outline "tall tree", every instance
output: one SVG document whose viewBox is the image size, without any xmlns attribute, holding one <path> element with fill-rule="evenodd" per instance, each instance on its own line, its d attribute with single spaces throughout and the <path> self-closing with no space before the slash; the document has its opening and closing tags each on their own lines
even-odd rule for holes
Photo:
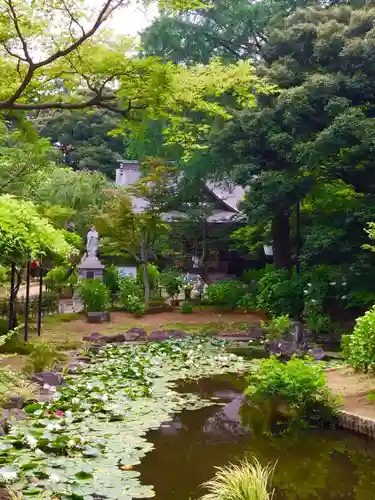
<svg viewBox="0 0 375 500">
<path fill-rule="evenodd" d="M 64 145 L 70 145 L 74 148 L 68 162 L 75 170 L 96 170 L 104 173 L 110 178 L 114 178 L 119 159 L 124 157 L 124 138 L 120 136 L 114 137 L 109 133 L 120 126 L 120 117 L 114 113 L 106 110 L 99 110 L 95 111 L 77 111 L 73 113 L 69 111 L 41 112 L 32 122 L 37 131 L 44 137 L 49 138 L 52 143 L 60 142 Z"/>
</svg>

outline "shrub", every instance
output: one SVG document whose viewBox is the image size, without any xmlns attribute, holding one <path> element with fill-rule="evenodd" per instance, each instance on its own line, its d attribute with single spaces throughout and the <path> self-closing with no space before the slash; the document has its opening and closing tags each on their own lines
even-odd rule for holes
<svg viewBox="0 0 375 500">
<path fill-rule="evenodd" d="M 343 337 L 343 353 L 349 365 L 356 369 L 365 372 L 370 371 L 375 371 L 375 306 L 374 306 L 361 317 L 356 320 L 356 324 L 352 335 Z"/>
<path fill-rule="evenodd" d="M 49 271 L 46 275 L 44 280 L 46 285 L 50 291 L 54 291 L 61 294 L 64 289 L 69 285 L 73 290 L 76 285 L 78 280 L 77 272 L 72 270 L 69 266 L 57 266 Z"/>
<path fill-rule="evenodd" d="M 287 403 L 296 418 L 317 423 L 330 421 L 336 413 L 337 403 L 331 394 L 327 386 L 323 366 L 318 363 L 312 363 L 305 360 L 294 358 L 285 363 L 274 357 L 260 361 L 259 369 L 250 375 L 248 380 L 249 385 L 245 392 L 248 397 L 273 398 L 280 399 L 283 403 Z"/>
<path fill-rule="evenodd" d="M 136 278 L 128 277 L 119 279 L 120 298 L 122 307 L 125 311 L 134 312 L 129 309 L 129 297 L 137 297 L 141 303 L 142 302 L 141 298 L 143 297 L 143 290 Z M 130 299 L 130 303 L 133 299 Z"/>
<path fill-rule="evenodd" d="M 160 282 L 162 286 L 170 298 L 176 300 L 182 288 L 183 284 L 183 275 L 179 271 L 170 269 L 163 271 L 160 275 Z"/>
<path fill-rule="evenodd" d="M 150 290 L 152 294 L 156 293 L 159 289 L 160 285 L 160 272 L 157 266 L 151 263 L 147 263 L 148 274 L 149 280 Z M 143 286 L 143 270 L 142 266 L 138 266 L 137 273 L 137 279 L 142 288 Z"/>
<path fill-rule="evenodd" d="M 291 321 L 288 315 L 281 315 L 274 318 L 268 322 L 261 322 L 261 327 L 266 331 L 266 337 L 268 341 L 280 340 L 286 334 L 290 332 L 291 326 Z"/>
<path fill-rule="evenodd" d="M 116 296 L 120 289 L 119 288 L 119 279 L 118 268 L 116 265 L 112 264 L 108 266 L 107 266 L 104 271 L 103 282 L 105 284 L 109 291 L 111 296 L 112 304 L 115 299 Z"/>
<path fill-rule="evenodd" d="M 61 355 L 54 346 L 46 342 L 40 341 L 33 345 L 33 348 L 30 354 L 24 369 L 26 373 L 35 373 L 43 371 L 47 369 L 51 369 L 56 365 L 57 361 L 61 359 Z"/>
<path fill-rule="evenodd" d="M 236 306 L 242 309 L 246 312 L 250 312 L 256 310 L 257 308 L 257 298 L 256 294 L 252 292 L 247 292 L 249 293 L 245 293 L 243 297 L 239 299 Z"/>
<path fill-rule="evenodd" d="M 267 312 L 272 316 L 277 316 L 285 314 L 291 317 L 298 317 L 303 307 L 303 286 L 300 278 L 294 274 L 290 277 L 287 270 L 275 270 L 267 272 L 259 281 L 259 289 L 257 297 L 257 305 L 259 309 Z"/>
<path fill-rule="evenodd" d="M 234 310 L 239 302 L 244 296 L 248 290 L 247 286 L 240 281 L 230 280 L 225 280 L 221 281 L 218 281 L 208 286 L 205 293 L 205 297 L 208 303 L 216 306 L 221 310 L 227 310 L 225 309 Z"/>
<path fill-rule="evenodd" d="M 43 292 L 42 299 L 42 311 L 44 315 L 51 314 L 58 312 L 59 298 L 58 294 L 55 292 Z M 30 317 L 34 317 L 36 315 L 38 308 L 39 296 L 31 296 L 29 303 L 29 313 Z M 20 316 L 24 316 L 25 306 L 25 298 L 21 297 L 16 299 L 14 305 L 15 309 L 15 313 Z M 0 316 L 5 317 L 9 316 L 9 298 L 4 299 L 0 299 Z"/>
<path fill-rule="evenodd" d="M 269 465 L 262 467 L 256 458 L 253 458 L 251 463 L 246 460 L 241 462 L 237 465 L 231 464 L 225 467 L 218 467 L 214 478 L 203 485 L 210 492 L 201 498 L 201 500 L 271 500 L 274 493 L 269 491 L 269 487 L 274 471 L 274 466 Z"/>
<path fill-rule="evenodd" d="M 186 300 L 182 302 L 180 306 L 180 312 L 182 313 L 189 314 L 193 312 L 193 307 L 191 303 L 188 301 Z"/>
<path fill-rule="evenodd" d="M 106 311 L 109 307 L 109 291 L 105 285 L 100 281 L 96 279 L 85 279 L 80 282 L 79 289 L 79 293 L 82 298 L 86 311 L 91 312 L 99 312 Z"/>
<path fill-rule="evenodd" d="M 144 315 L 145 313 L 145 305 L 139 297 L 135 295 L 129 295 L 127 298 L 127 311 L 133 313 L 136 317 L 140 317 Z"/>
</svg>

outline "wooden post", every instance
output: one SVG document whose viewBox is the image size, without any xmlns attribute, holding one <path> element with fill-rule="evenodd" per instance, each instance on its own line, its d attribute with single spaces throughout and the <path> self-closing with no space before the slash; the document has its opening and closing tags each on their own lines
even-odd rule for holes
<svg viewBox="0 0 375 500">
<path fill-rule="evenodd" d="M 38 301 L 37 322 L 37 334 L 39 338 L 41 336 L 41 332 L 42 312 L 42 301 L 43 281 L 43 273 L 41 264 L 39 264 L 39 294 Z"/>
<path fill-rule="evenodd" d="M 28 340 L 28 328 L 29 310 L 29 306 L 30 284 L 30 260 L 27 261 L 26 278 L 26 297 L 25 302 L 24 323 L 24 341 L 27 342 Z"/>
<path fill-rule="evenodd" d="M 301 243 L 300 236 L 301 238 L 300 231 L 300 202 L 298 201 L 296 205 L 296 271 L 297 275 L 300 275 L 300 247 Z"/>
<path fill-rule="evenodd" d="M 10 290 L 9 311 L 8 326 L 8 330 L 11 331 L 14 327 L 14 296 L 15 280 L 15 276 L 16 272 L 15 265 L 13 262 L 11 265 L 11 277 Z"/>
</svg>

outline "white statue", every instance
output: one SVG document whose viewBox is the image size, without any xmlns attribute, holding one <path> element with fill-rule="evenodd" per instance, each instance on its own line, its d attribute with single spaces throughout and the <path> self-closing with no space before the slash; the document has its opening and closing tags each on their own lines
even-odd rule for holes
<svg viewBox="0 0 375 500">
<path fill-rule="evenodd" d="M 87 242 L 86 246 L 87 256 L 90 257 L 97 257 L 97 254 L 99 246 L 99 236 L 97 231 L 96 231 L 94 226 L 93 225 L 87 235 Z"/>
</svg>

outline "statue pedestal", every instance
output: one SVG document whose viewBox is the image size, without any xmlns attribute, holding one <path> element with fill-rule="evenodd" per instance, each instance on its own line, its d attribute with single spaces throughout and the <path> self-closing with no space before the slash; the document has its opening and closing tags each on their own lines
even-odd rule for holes
<svg viewBox="0 0 375 500">
<path fill-rule="evenodd" d="M 103 280 L 104 270 L 105 266 L 101 263 L 97 257 L 88 256 L 77 266 L 79 279 L 98 279 L 101 281 Z"/>
</svg>

